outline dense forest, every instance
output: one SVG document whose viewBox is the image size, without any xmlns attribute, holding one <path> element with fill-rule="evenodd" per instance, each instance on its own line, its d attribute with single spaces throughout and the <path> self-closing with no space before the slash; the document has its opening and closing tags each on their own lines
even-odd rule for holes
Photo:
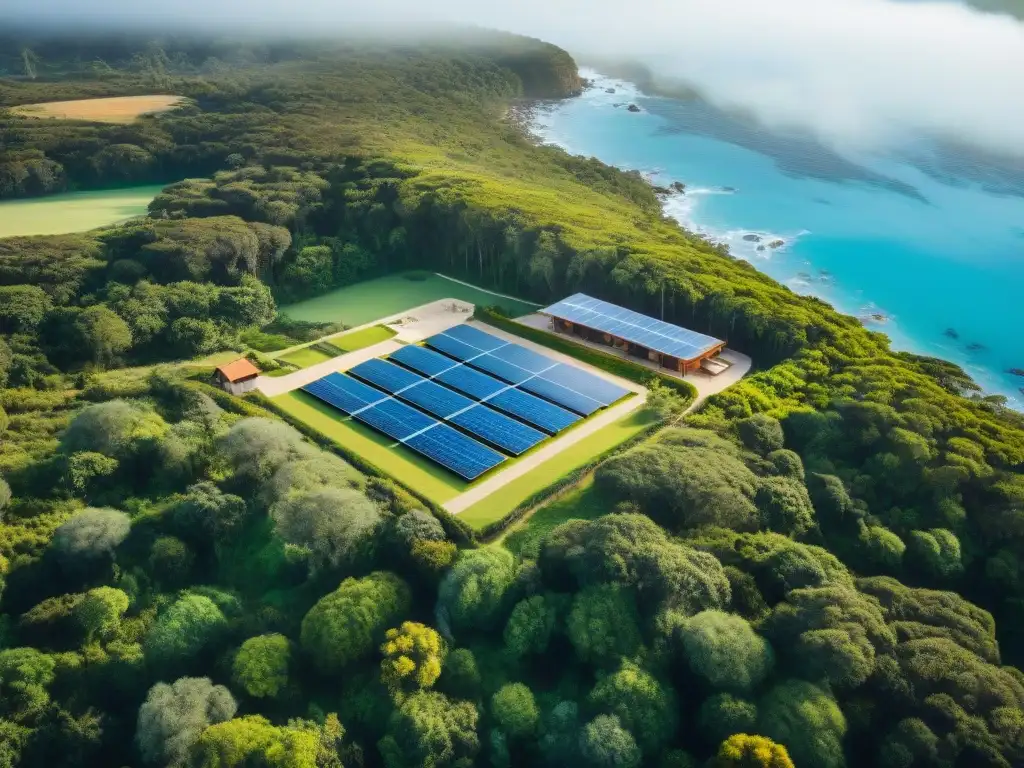
<svg viewBox="0 0 1024 768">
<path fill-rule="evenodd" d="M 1024 420 L 948 362 L 890 351 L 888 340 L 813 298 L 800 297 L 661 216 L 658 197 L 640 176 L 534 144 L 505 115 L 519 99 L 570 96 L 583 86 L 567 53 L 537 41 L 478 32 L 396 43 L 9 37 L 0 46 L 0 198 L 154 181 L 168 183 L 144 219 L 86 234 L 0 240 L 0 562 L 0 766 L 503 766 L 519 765 L 969 768 L 1024 765 L 1024 631 Z M 579 289 L 642 310 L 664 309 L 666 319 L 719 336 L 754 358 L 758 371 L 674 426 L 602 463 L 592 480 L 609 514 L 580 516 L 519 548 L 479 542 L 464 526 L 392 483 L 321 449 L 254 402 L 213 391 L 176 362 L 245 343 L 258 329 L 282 329 L 277 304 L 408 267 L 429 268 L 543 303 Z M 189 96 L 187 107 L 122 126 L 27 118 L 2 108 L 61 98 L 156 92 Z"/>
</svg>

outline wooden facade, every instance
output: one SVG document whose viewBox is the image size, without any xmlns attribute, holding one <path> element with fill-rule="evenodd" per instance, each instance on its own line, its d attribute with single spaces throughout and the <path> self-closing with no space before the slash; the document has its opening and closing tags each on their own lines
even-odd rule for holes
<svg viewBox="0 0 1024 768">
<path fill-rule="evenodd" d="M 630 342 L 626 340 L 583 325 L 558 318 L 552 317 L 552 326 L 555 331 L 577 336 L 592 342 L 606 345 L 622 351 L 629 355 L 646 359 L 664 368 L 686 375 L 700 370 L 703 362 L 718 356 L 725 346 L 725 342 L 721 342 L 691 359 L 683 359 L 664 354 Z"/>
</svg>

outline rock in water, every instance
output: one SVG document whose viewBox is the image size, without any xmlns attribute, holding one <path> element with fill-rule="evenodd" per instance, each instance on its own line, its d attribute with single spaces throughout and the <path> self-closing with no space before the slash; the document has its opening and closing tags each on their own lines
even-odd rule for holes
<svg viewBox="0 0 1024 768">
<path fill-rule="evenodd" d="M 685 192 L 685 186 L 682 182 L 674 181 L 670 186 L 670 188 L 677 192 L 681 194 Z"/>
<path fill-rule="evenodd" d="M 954 328 L 950 327 L 944 331 L 944 335 L 949 338 L 954 340 L 959 339 L 959 334 Z"/>
<path fill-rule="evenodd" d="M 635 104 L 630 104 L 627 109 L 631 112 L 637 113 L 641 112 L 641 111 L 640 107 Z"/>
<path fill-rule="evenodd" d="M 1011 368 L 1007 371 L 1012 375 L 1024 377 L 1024 368 Z"/>
<path fill-rule="evenodd" d="M 776 249 L 785 245 L 785 241 L 780 239 L 776 239 L 771 241 L 768 245 L 769 248 Z"/>
<path fill-rule="evenodd" d="M 761 252 L 765 251 L 766 247 L 762 244 L 757 246 L 756 251 Z"/>
<path fill-rule="evenodd" d="M 616 89 L 611 87 L 606 89 L 606 93 L 613 94 L 616 92 Z"/>
<path fill-rule="evenodd" d="M 761 242 L 761 236 L 751 233 L 743 236 L 742 240 L 749 242 L 757 243 Z"/>
<path fill-rule="evenodd" d="M 977 342 L 973 342 L 967 345 L 967 350 L 973 352 L 984 351 L 987 349 L 985 345 L 981 343 Z"/>
</svg>

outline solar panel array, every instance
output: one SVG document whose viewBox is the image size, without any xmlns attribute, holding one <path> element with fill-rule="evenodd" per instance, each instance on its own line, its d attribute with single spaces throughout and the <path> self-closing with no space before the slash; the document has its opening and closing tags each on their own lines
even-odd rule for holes
<svg viewBox="0 0 1024 768">
<path fill-rule="evenodd" d="M 506 460 L 503 455 L 453 428 L 355 379 L 340 373 L 333 373 L 303 387 L 306 392 L 422 454 L 468 480 L 473 480 Z"/>
<path fill-rule="evenodd" d="M 355 366 L 347 374 L 333 373 L 303 387 L 306 392 L 444 466 L 469 481 L 499 465 L 507 458 L 489 445 L 515 457 L 527 451 L 550 435 L 559 433 L 584 417 L 626 395 L 628 391 L 603 379 L 467 325 L 459 325 L 425 341 L 431 348 L 407 345 L 394 352 L 388 360 L 372 359 Z"/>
<path fill-rule="evenodd" d="M 390 362 L 378 359 L 371 359 L 352 368 L 348 373 L 376 385 L 387 392 L 418 407 L 434 416 L 445 420 L 513 455 L 520 455 L 546 438 L 545 434 L 529 426 Z"/>
<path fill-rule="evenodd" d="M 484 371 L 517 387 L 584 416 L 589 415 L 626 395 L 627 390 L 575 367 L 560 363 L 520 345 L 508 342 L 468 325 L 459 325 L 426 339 L 428 345 L 472 367 Z"/>
<path fill-rule="evenodd" d="M 718 339 L 668 323 L 616 305 L 578 293 L 546 308 L 540 313 L 607 333 L 651 350 L 685 360 L 691 360 L 724 343 Z"/>
</svg>

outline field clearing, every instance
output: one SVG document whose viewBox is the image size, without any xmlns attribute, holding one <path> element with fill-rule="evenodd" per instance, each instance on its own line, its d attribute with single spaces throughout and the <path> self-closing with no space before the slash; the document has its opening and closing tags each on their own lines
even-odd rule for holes
<svg viewBox="0 0 1024 768">
<path fill-rule="evenodd" d="M 304 368 L 330 360 L 332 356 L 326 353 L 311 347 L 305 347 L 293 351 L 279 357 L 278 359 L 291 364 L 300 369 Z"/>
<path fill-rule="evenodd" d="M 317 297 L 282 307 L 281 312 L 294 320 L 309 322 L 341 322 L 349 326 L 364 325 L 378 319 L 442 299 L 451 298 L 486 306 L 500 305 L 514 316 L 535 312 L 538 306 L 521 300 L 502 298 L 483 290 L 432 273 L 408 272 L 366 281 L 332 291 Z"/>
<path fill-rule="evenodd" d="M 375 326 L 356 331 L 337 334 L 326 339 L 329 343 L 345 352 L 356 351 L 390 339 L 396 335 L 395 331 L 384 326 Z"/>
<path fill-rule="evenodd" d="M 150 185 L 111 190 L 67 193 L 40 198 L 5 201 L 0 204 L 0 237 L 28 236 L 65 234 L 85 231 L 113 224 L 138 216 L 147 215 L 149 204 L 162 189 L 163 185 Z"/>
<path fill-rule="evenodd" d="M 56 119 L 79 120 L 119 124 L 124 124 L 132 122 L 142 115 L 153 114 L 169 111 L 188 101 L 185 97 L 166 95 L 142 95 L 134 96 L 108 97 L 76 100 L 47 102 L 14 107 L 11 111 L 16 114 L 33 117 Z"/>
<path fill-rule="evenodd" d="M 458 517 L 475 529 L 480 529 L 506 515 L 532 496 L 567 474 L 591 461 L 596 457 L 629 439 L 652 424 L 653 417 L 641 410 L 633 412 L 601 429 L 586 439 L 569 447 L 531 471 L 507 484 L 497 492 L 459 513 Z"/>
<path fill-rule="evenodd" d="M 337 410 L 300 391 L 295 391 L 273 398 L 274 402 L 285 411 L 309 425 L 340 445 L 358 455 L 388 474 L 399 479 L 435 503 L 443 504 L 468 489 L 468 484 L 411 451 L 393 448 L 394 441 L 357 422 L 345 420 Z"/>
</svg>

